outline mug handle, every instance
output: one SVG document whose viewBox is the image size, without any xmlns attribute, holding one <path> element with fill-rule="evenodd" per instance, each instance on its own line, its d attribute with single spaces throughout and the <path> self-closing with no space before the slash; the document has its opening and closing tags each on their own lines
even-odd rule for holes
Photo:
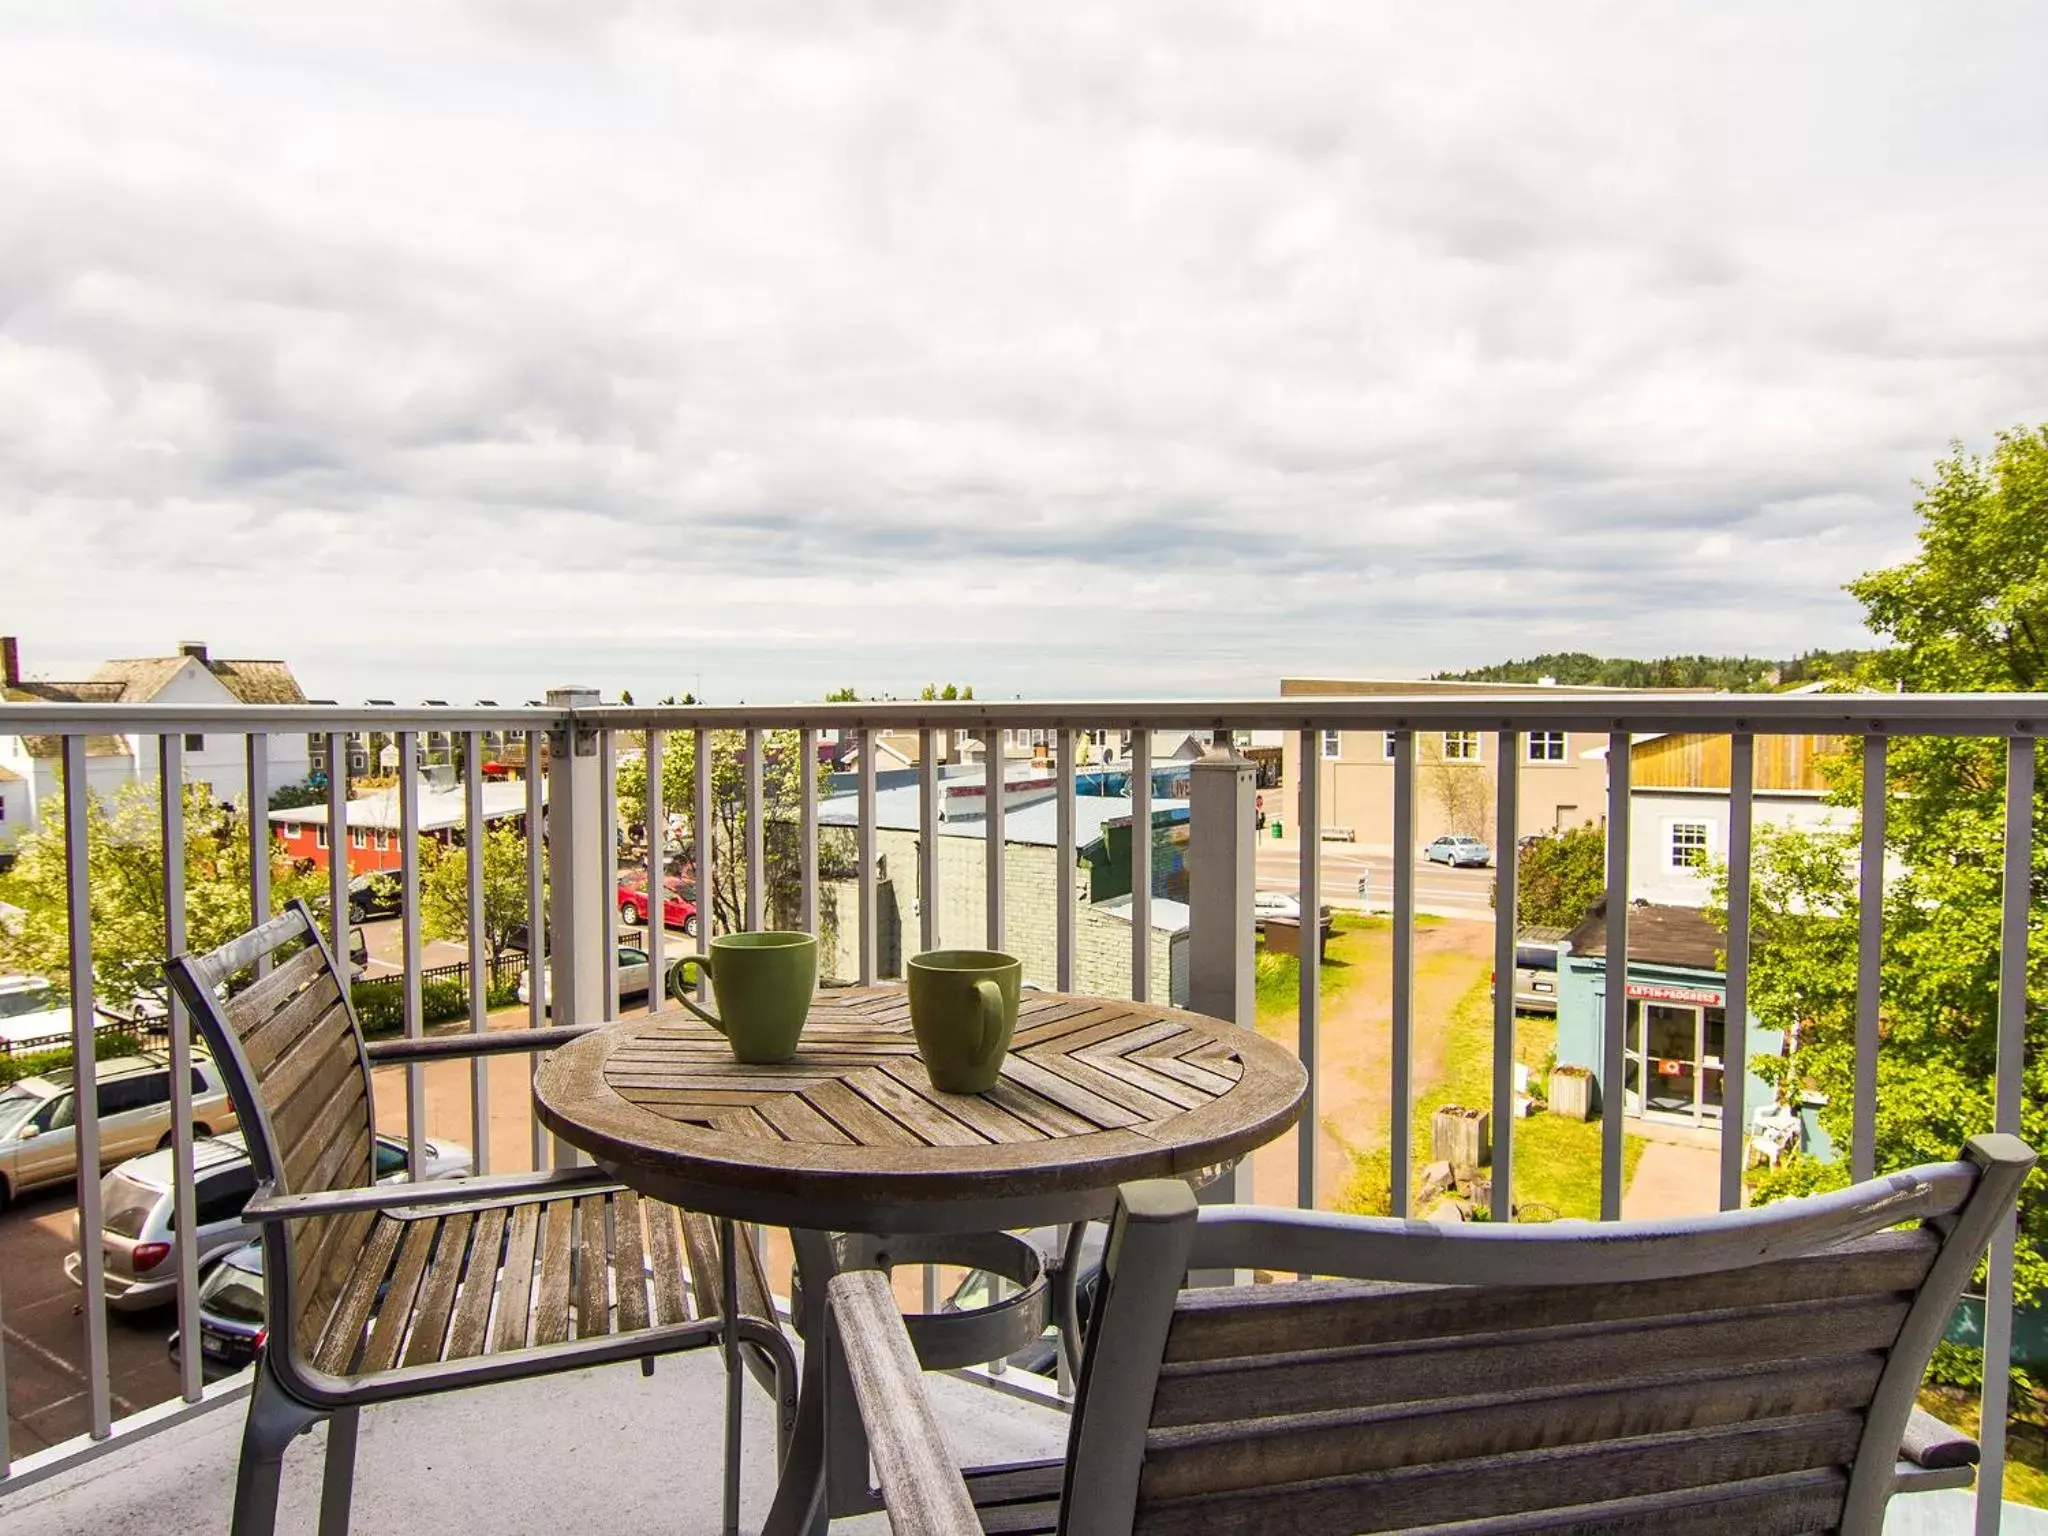
<svg viewBox="0 0 2048 1536">
<path fill-rule="evenodd" d="M 669 988 L 671 997 L 689 1011 L 709 1024 L 722 1035 L 727 1032 L 719 1018 L 702 1007 L 686 994 L 687 981 L 685 975 L 686 968 L 695 965 L 715 983 L 715 971 L 709 954 L 688 954 L 678 960 L 669 972 Z"/>
<path fill-rule="evenodd" d="M 993 1055 L 995 1046 L 1001 1035 L 1004 1011 L 1004 996 L 996 981 L 983 977 L 972 984 L 980 1005 L 982 1027 L 979 1045 L 976 1054 L 977 1061 L 985 1060 Z"/>
</svg>

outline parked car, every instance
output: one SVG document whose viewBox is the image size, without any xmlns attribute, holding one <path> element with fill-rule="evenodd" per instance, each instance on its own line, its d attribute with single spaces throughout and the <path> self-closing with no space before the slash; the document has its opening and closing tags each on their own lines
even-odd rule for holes
<svg viewBox="0 0 2048 1536">
<path fill-rule="evenodd" d="M 0 1209 L 19 1193 L 72 1180 L 76 1174 L 76 1106 L 73 1070 L 66 1067 L 20 1080 L 0 1091 Z M 152 1051 L 99 1063 L 96 1088 L 102 1168 L 171 1142 L 170 1073 L 166 1054 Z M 194 1052 L 192 1069 L 193 1131 L 202 1137 L 233 1129 L 238 1123 L 216 1064 L 204 1053 Z"/>
<path fill-rule="evenodd" d="M 630 945 L 619 945 L 615 958 L 619 982 L 619 993 L 622 1001 L 645 998 L 649 989 L 649 957 L 646 951 Z M 522 1004 L 531 1004 L 531 971 L 531 967 L 521 973 L 517 997 Z M 544 1005 L 550 1006 L 546 974 L 543 970 L 542 993 Z"/>
<path fill-rule="evenodd" d="M 262 1243 L 255 1239 L 228 1252 L 202 1281 L 198 1296 L 202 1379 L 209 1382 L 232 1375 L 252 1364 L 265 1339 L 265 1293 Z M 428 1177 L 462 1177 L 473 1171 L 467 1150 L 451 1142 L 426 1146 Z M 378 1137 L 376 1147 L 376 1167 L 379 1183 L 399 1182 L 405 1178 L 406 1145 L 395 1138 Z M 180 1334 L 175 1331 L 169 1336 L 168 1351 L 173 1369 L 180 1364 Z"/>
<path fill-rule="evenodd" d="M 200 1366 L 202 1381 L 211 1382 L 233 1375 L 253 1364 L 266 1336 L 262 1242 L 252 1241 L 227 1253 L 201 1285 L 197 1298 L 201 1349 Z M 180 1365 L 180 1333 L 172 1331 L 167 1348 L 174 1370 Z"/>
<path fill-rule="evenodd" d="M 347 897 L 349 921 L 360 923 L 372 918 L 401 915 L 403 908 L 403 882 L 399 876 L 386 872 L 371 872 L 351 878 Z"/>
<path fill-rule="evenodd" d="M 1006 1358 L 1010 1366 L 1045 1376 L 1057 1375 L 1060 1278 L 1067 1228 L 1058 1226 L 1031 1229 L 1019 1235 L 1038 1249 L 1045 1267 L 1050 1300 L 1048 1325 L 1039 1338 Z M 1080 1321 L 1080 1335 L 1084 1344 L 1101 1284 L 1108 1225 L 1092 1221 L 1083 1237 L 1074 1305 Z M 1000 1299 L 999 1278 L 988 1270 L 969 1269 L 940 1307 L 942 1312 L 966 1311 L 986 1307 Z"/>
<path fill-rule="evenodd" d="M 173 1152 L 167 1148 L 125 1161 L 101 1180 L 102 1246 L 108 1306 L 120 1311 L 144 1311 L 173 1300 L 178 1270 L 173 1191 Z M 229 1252 L 258 1237 L 257 1227 L 243 1220 L 243 1211 L 256 1186 L 256 1174 L 240 1134 L 200 1139 L 194 1143 L 195 1203 L 198 1271 L 204 1275 Z M 452 1143 L 429 1142 L 423 1167 L 430 1178 L 468 1175 L 473 1165 L 468 1149 Z M 393 1137 L 378 1137 L 374 1145 L 374 1173 L 380 1184 L 406 1178 L 407 1144 Z M 74 1251 L 66 1255 L 63 1268 L 73 1283 L 83 1286 L 82 1265 L 75 1247 L 80 1217 L 73 1213 Z"/>
<path fill-rule="evenodd" d="M 1521 1012 L 1557 1014 L 1557 988 L 1560 948 L 1569 930 L 1553 927 L 1531 927 L 1517 934 L 1514 980 L 1514 1006 Z M 1490 986 L 1497 979 L 1490 974 Z"/>
<path fill-rule="evenodd" d="M 1262 924 L 1269 916 L 1298 921 L 1301 915 L 1301 907 L 1297 895 L 1287 892 L 1259 891 L 1254 894 L 1254 912 L 1255 924 Z M 1327 921 L 1334 913 L 1330 905 L 1322 904 L 1319 915 Z"/>
<path fill-rule="evenodd" d="M 1438 837 L 1424 849 L 1424 859 L 1433 862 L 1440 862 L 1453 867 L 1485 867 L 1492 862 L 1492 852 L 1488 845 L 1473 837 L 1454 835 Z"/>
<path fill-rule="evenodd" d="M 693 890 L 674 876 L 664 878 L 663 921 L 665 927 L 679 930 L 694 938 L 699 932 L 699 918 Z M 645 877 L 627 877 L 620 880 L 615 893 L 621 922 L 633 926 L 645 926 L 649 919 L 650 902 Z"/>
</svg>

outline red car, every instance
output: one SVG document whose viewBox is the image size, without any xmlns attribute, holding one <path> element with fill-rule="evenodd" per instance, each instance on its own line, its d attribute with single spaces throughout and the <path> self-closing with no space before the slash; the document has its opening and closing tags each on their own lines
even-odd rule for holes
<svg viewBox="0 0 2048 1536">
<path fill-rule="evenodd" d="M 698 911 L 689 891 L 678 879 L 670 878 L 664 882 L 663 923 L 666 928 L 679 929 L 693 938 L 699 931 Z M 643 927 L 648 923 L 650 902 L 643 876 L 620 881 L 616 893 L 621 923 Z"/>
</svg>

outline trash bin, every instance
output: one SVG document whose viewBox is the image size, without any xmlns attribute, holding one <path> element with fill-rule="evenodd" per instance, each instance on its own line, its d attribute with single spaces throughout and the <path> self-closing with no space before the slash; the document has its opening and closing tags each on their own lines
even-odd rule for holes
<svg viewBox="0 0 2048 1536">
<path fill-rule="evenodd" d="M 1272 831 L 1272 836 L 1274 840 L 1280 840 L 1283 835 L 1283 824 L 1279 819 L 1275 819 L 1270 823 Z"/>
</svg>

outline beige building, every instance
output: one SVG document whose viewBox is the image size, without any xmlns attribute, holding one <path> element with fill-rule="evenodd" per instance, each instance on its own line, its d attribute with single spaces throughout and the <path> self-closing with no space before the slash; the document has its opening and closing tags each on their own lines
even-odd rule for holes
<svg viewBox="0 0 2048 1536">
<path fill-rule="evenodd" d="M 1476 730 L 1417 732 L 1416 829 L 1418 846 L 1452 832 L 1494 841 L 1497 732 Z M 1519 737 L 1518 837 L 1605 820 L 1606 775 L 1605 734 L 1530 730 Z M 1389 847 L 1393 839 L 1394 734 L 1390 731 L 1326 730 L 1317 737 L 1316 767 L 1322 828 L 1368 846 Z M 1392 697 L 1459 693 L 1544 696 L 1604 694 L 1623 690 L 1549 685 L 1358 679 L 1300 678 L 1281 680 L 1282 697 Z M 1289 731 L 1282 744 L 1282 785 L 1264 799 L 1266 815 L 1292 828 L 1299 806 L 1301 735 Z"/>
</svg>

